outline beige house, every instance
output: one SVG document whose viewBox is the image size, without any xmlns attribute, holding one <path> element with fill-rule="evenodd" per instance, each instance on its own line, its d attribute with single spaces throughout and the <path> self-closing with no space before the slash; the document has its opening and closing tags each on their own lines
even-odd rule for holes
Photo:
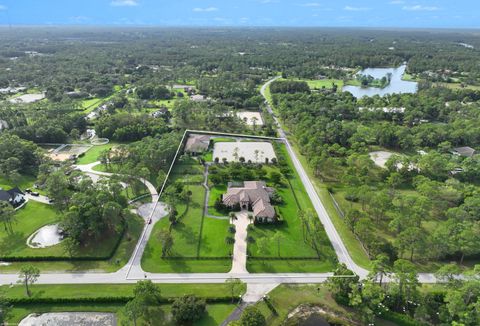
<svg viewBox="0 0 480 326">
<path fill-rule="evenodd" d="M 225 206 L 232 208 L 239 205 L 242 210 L 247 210 L 251 207 L 255 220 L 259 222 L 274 222 L 276 219 L 276 213 L 274 207 L 270 204 L 270 199 L 275 189 L 266 186 L 265 182 L 261 181 L 246 181 L 240 186 L 234 186 L 229 182 L 227 192 L 222 197 L 222 201 Z"/>
<path fill-rule="evenodd" d="M 191 134 L 187 140 L 186 144 L 184 149 L 186 153 L 189 153 L 195 155 L 205 152 L 208 148 L 210 143 L 210 136 L 206 135 L 201 135 Z"/>
</svg>

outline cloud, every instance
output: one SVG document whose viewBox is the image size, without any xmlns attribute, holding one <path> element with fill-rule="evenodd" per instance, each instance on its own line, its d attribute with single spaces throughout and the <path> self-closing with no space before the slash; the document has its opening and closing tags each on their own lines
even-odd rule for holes
<svg viewBox="0 0 480 326">
<path fill-rule="evenodd" d="M 0 3 L 0 11 L 7 10 L 8 9 L 5 5 L 1 5 Z"/>
<path fill-rule="evenodd" d="M 138 4 L 138 0 L 114 0 L 109 3 L 113 6 L 120 7 L 128 7 L 137 6 Z"/>
<path fill-rule="evenodd" d="M 316 2 L 309 2 L 311 3 L 307 3 L 301 4 L 301 6 L 306 7 L 320 7 L 321 5 L 320 3 Z"/>
<path fill-rule="evenodd" d="M 401 0 L 393 0 L 389 2 L 391 3 L 390 4 L 394 5 L 398 5 L 405 4 L 405 1 Z"/>
<path fill-rule="evenodd" d="M 349 11 L 367 11 L 371 10 L 370 8 L 362 7 L 355 7 L 347 5 L 347 6 L 344 7 L 344 10 Z"/>
<path fill-rule="evenodd" d="M 401 9 L 403 10 L 410 11 L 437 11 L 441 8 L 434 6 L 427 6 L 419 5 L 416 5 L 412 6 L 405 6 Z"/>
<path fill-rule="evenodd" d="M 198 7 L 193 9 L 194 12 L 211 12 L 218 11 L 218 8 L 214 7 L 198 8 Z"/>
</svg>

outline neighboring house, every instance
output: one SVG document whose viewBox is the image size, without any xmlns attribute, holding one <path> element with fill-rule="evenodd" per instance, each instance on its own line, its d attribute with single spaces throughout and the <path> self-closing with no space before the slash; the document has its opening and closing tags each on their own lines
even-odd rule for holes
<svg viewBox="0 0 480 326">
<path fill-rule="evenodd" d="M 252 209 L 255 221 L 260 222 L 274 222 L 276 219 L 276 213 L 274 207 L 270 204 L 270 199 L 275 189 L 266 186 L 265 182 L 261 181 L 246 181 L 240 186 L 235 186 L 231 183 L 228 184 L 228 190 L 222 197 L 222 201 L 225 206 L 232 208 L 239 205 L 241 209 L 245 210 Z"/>
<path fill-rule="evenodd" d="M 19 206 L 25 202 L 25 194 L 17 187 L 16 187 L 7 191 L 3 190 L 0 190 L 0 201 L 4 201 L 9 203 L 15 208 Z"/>
<path fill-rule="evenodd" d="M 471 157 L 476 154 L 477 154 L 476 150 L 470 147 L 466 146 L 467 147 L 462 147 L 454 148 L 452 152 L 455 155 L 466 157 Z"/>
<path fill-rule="evenodd" d="M 190 98 L 192 101 L 199 102 L 203 102 L 207 100 L 207 99 L 204 95 L 200 95 L 196 94 L 198 95 L 191 95 Z"/>
<path fill-rule="evenodd" d="M 208 148 L 210 143 L 210 136 L 206 135 L 199 135 L 191 134 L 187 140 L 185 147 L 185 152 L 190 154 L 195 155 L 205 152 Z"/>
<path fill-rule="evenodd" d="M 152 117 L 155 118 L 160 118 L 167 117 L 167 119 L 170 115 L 170 113 L 166 107 L 163 107 L 152 113 L 151 114 Z"/>
</svg>

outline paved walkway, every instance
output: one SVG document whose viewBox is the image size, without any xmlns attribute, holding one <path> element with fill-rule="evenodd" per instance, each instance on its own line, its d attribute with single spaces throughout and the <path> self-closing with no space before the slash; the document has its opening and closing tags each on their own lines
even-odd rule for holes
<svg viewBox="0 0 480 326">
<path fill-rule="evenodd" d="M 246 266 L 247 258 L 247 228 L 250 223 L 247 211 L 242 211 L 235 214 L 237 218 L 233 222 L 236 228 L 234 249 L 233 252 L 232 267 L 230 273 L 240 274 L 244 273 L 248 273 Z"/>
<path fill-rule="evenodd" d="M 25 196 L 28 200 L 30 200 L 38 202 L 49 205 L 53 204 L 51 202 L 50 204 L 49 198 L 46 196 L 41 195 L 37 196 L 34 196 L 28 193 L 26 193 Z"/>
</svg>

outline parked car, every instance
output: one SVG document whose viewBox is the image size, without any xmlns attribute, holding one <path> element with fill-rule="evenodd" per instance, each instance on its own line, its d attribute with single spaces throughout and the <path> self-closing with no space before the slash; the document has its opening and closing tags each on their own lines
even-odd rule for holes
<svg viewBox="0 0 480 326">
<path fill-rule="evenodd" d="M 50 203 L 53 203 L 54 201 L 54 199 L 48 199 L 49 204 Z"/>
<path fill-rule="evenodd" d="M 26 194 L 27 193 L 31 193 L 32 192 L 31 189 L 27 188 L 28 189 L 25 189 Z"/>
<path fill-rule="evenodd" d="M 34 196 L 38 197 L 40 194 L 37 192 L 31 192 L 31 195 Z"/>
</svg>

